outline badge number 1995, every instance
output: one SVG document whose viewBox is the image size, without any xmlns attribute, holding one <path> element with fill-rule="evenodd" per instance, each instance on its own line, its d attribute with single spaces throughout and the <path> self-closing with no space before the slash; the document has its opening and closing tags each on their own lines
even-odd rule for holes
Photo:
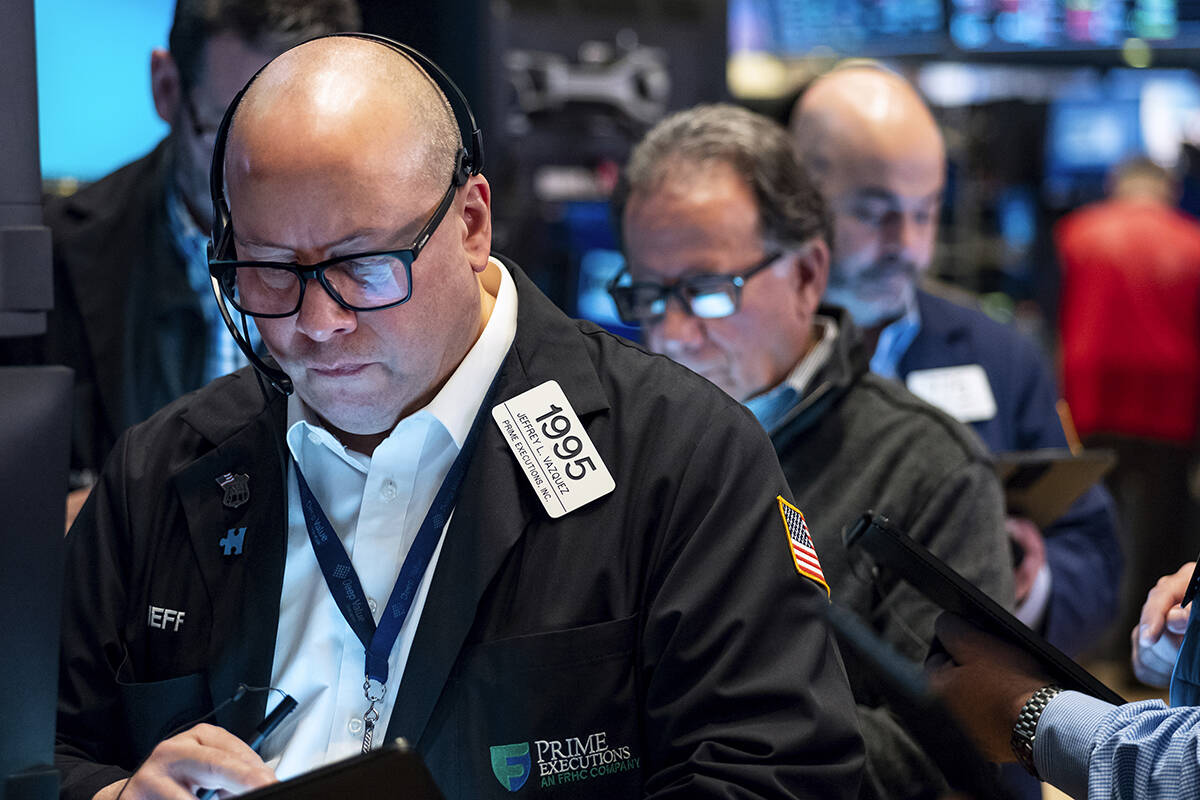
<svg viewBox="0 0 1200 800">
<path fill-rule="evenodd" d="M 550 517 L 558 518 L 614 490 L 615 482 L 557 381 L 548 381 L 494 407 L 493 417 L 527 479 Z"/>
</svg>

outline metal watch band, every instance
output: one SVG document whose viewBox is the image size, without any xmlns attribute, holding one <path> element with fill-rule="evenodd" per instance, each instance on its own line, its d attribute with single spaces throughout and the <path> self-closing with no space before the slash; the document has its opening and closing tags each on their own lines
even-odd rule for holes
<svg viewBox="0 0 1200 800">
<path fill-rule="evenodd" d="M 1033 746 L 1038 722 L 1045 708 L 1051 699 L 1064 690 L 1058 685 L 1048 685 L 1036 690 L 1020 711 L 1011 734 L 1010 745 L 1018 761 L 1026 771 L 1040 780 L 1033 759 Z"/>
</svg>

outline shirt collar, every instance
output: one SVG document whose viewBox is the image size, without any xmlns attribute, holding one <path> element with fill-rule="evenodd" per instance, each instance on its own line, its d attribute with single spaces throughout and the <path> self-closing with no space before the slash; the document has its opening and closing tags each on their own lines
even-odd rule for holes
<svg viewBox="0 0 1200 800">
<path fill-rule="evenodd" d="M 870 370 L 879 376 L 891 379 L 899 379 L 899 366 L 900 362 L 923 326 L 915 294 L 902 316 L 886 326 L 881 330 L 875 350 L 870 362 Z"/>
<path fill-rule="evenodd" d="M 497 259 L 489 258 L 489 265 L 481 277 L 482 289 L 495 297 L 495 304 L 483 331 L 461 362 L 432 400 L 410 416 L 429 415 L 435 418 L 451 436 L 457 449 L 461 449 L 490 386 L 515 338 L 518 300 L 514 282 L 508 271 Z M 320 424 L 318 416 L 294 393 L 288 399 L 287 442 L 294 458 L 298 456 L 303 437 L 307 435 L 328 448 L 353 467 L 365 471 L 370 463 L 370 458 L 347 448 Z"/>
<path fill-rule="evenodd" d="M 793 388 L 797 393 L 802 395 L 813 378 L 828 361 L 833 351 L 834 344 L 839 334 L 837 322 L 831 317 L 815 315 L 814 323 L 819 339 L 783 382 Z"/>
<path fill-rule="evenodd" d="M 766 430 L 771 431 L 782 417 L 801 400 L 809 384 L 817 373 L 825 366 L 831 356 L 839 331 L 836 321 L 831 317 L 816 315 L 813 322 L 818 339 L 783 381 L 775 387 L 744 402 L 745 406 L 752 412 Z"/>
<path fill-rule="evenodd" d="M 201 229 L 196 223 L 175 186 L 172 184 L 167 187 L 166 200 L 169 224 L 171 233 L 177 247 L 186 260 L 196 260 L 198 253 L 203 255 L 207 268 L 207 249 L 209 234 Z"/>
<path fill-rule="evenodd" d="M 517 298 L 515 285 L 507 269 L 497 259 L 489 259 L 489 267 L 481 277 L 484 290 L 497 299 L 484 330 L 458 367 L 426 407 L 445 427 L 460 449 L 463 445 L 477 414 L 479 408 L 514 339 L 517 325 Z"/>
</svg>

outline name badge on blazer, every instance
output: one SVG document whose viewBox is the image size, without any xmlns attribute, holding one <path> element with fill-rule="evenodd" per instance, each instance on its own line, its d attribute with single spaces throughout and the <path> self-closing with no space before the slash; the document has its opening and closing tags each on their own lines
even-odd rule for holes
<svg viewBox="0 0 1200 800">
<path fill-rule="evenodd" d="M 550 517 L 558 518 L 613 491 L 615 482 L 559 385 L 556 381 L 548 381 L 492 408 L 493 417 L 531 486 Z"/>
<path fill-rule="evenodd" d="M 995 399 L 986 373 L 980 364 L 966 365 L 914 371 L 907 374 L 906 383 L 908 390 L 921 399 L 939 408 L 961 422 L 966 423 L 987 421 L 995 417 L 997 410 Z"/>
</svg>

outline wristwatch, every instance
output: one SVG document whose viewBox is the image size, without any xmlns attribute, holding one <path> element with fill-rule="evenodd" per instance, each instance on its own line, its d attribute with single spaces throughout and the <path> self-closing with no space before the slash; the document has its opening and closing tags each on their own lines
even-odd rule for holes
<svg viewBox="0 0 1200 800">
<path fill-rule="evenodd" d="M 1017 760 L 1026 771 L 1040 780 L 1033 759 L 1033 748 L 1037 726 L 1042 713 L 1052 698 L 1064 690 L 1058 685 L 1047 685 L 1035 691 L 1022 708 L 1011 733 L 1010 744 Z"/>
</svg>

